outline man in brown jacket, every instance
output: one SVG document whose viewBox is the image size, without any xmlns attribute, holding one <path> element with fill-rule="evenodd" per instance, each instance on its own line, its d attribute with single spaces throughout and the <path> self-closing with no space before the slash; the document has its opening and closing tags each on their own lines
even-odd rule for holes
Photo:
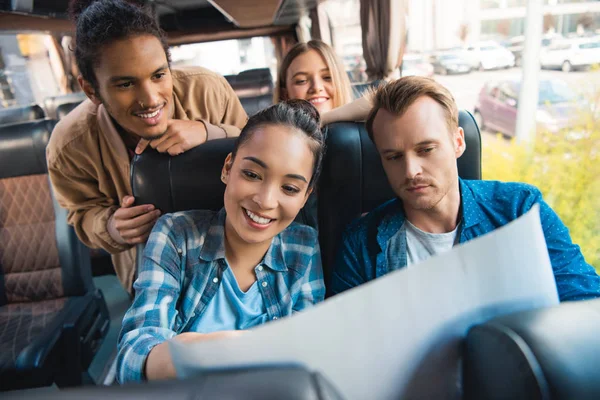
<svg viewBox="0 0 600 400">
<path fill-rule="evenodd" d="M 80 239 L 89 247 L 102 248 L 111 253 L 117 275 L 124 287 L 131 293 L 135 270 L 135 244 L 144 243 L 161 211 L 148 204 L 135 204 L 129 179 L 130 163 L 134 153 L 141 153 L 148 146 L 173 155 L 178 155 L 208 140 L 238 135 L 247 117 L 236 95 L 224 78 L 202 68 L 171 69 L 168 48 L 164 35 L 153 18 L 143 10 L 122 0 L 100 0 L 88 6 L 89 2 L 73 3 L 71 11 L 77 26 L 75 55 L 80 72 L 79 83 L 89 98 L 56 125 L 47 149 L 49 175 L 59 203 L 69 211 L 69 223 L 73 224 Z"/>
</svg>

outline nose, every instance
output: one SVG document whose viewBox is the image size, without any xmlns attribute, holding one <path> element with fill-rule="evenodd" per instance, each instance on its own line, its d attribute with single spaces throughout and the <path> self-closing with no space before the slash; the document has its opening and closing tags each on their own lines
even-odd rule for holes
<svg viewBox="0 0 600 400">
<path fill-rule="evenodd" d="M 259 190 L 253 197 L 253 201 L 259 206 L 261 210 L 267 210 L 276 208 L 278 203 L 277 194 L 277 189 L 276 185 L 272 185 L 267 183 L 260 186 Z"/>
<path fill-rule="evenodd" d="M 145 108 L 153 108 L 159 106 L 161 102 L 160 99 L 159 89 L 156 84 L 150 81 L 145 83 L 138 86 L 139 88 L 137 95 L 138 102 Z"/>
<path fill-rule="evenodd" d="M 318 93 L 324 90 L 324 84 L 323 79 L 319 77 L 314 77 L 316 78 L 312 79 L 311 84 L 309 89 L 311 93 Z"/>
<path fill-rule="evenodd" d="M 406 179 L 410 180 L 414 180 L 416 177 L 422 173 L 422 169 L 421 164 L 419 158 L 415 157 L 405 156 L 405 173 Z"/>
</svg>

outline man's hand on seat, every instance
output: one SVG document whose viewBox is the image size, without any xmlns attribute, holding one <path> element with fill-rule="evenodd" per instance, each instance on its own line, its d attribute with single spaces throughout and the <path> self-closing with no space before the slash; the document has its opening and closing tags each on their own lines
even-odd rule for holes
<svg viewBox="0 0 600 400">
<path fill-rule="evenodd" d="M 145 243 L 156 221 L 161 214 L 153 205 L 149 204 L 134 206 L 134 196 L 125 196 L 122 201 L 121 207 L 110 217 L 107 223 L 107 229 L 112 238 L 118 243 L 134 245 L 140 243 Z"/>
<path fill-rule="evenodd" d="M 148 145 L 153 148 L 162 153 L 167 153 L 173 156 L 178 155 L 207 141 L 208 134 L 206 127 L 203 122 L 199 121 L 181 120 L 169 120 L 167 129 L 164 135 L 157 139 L 149 141 L 141 138 L 135 150 L 135 154 L 140 154 L 145 150 Z"/>
</svg>

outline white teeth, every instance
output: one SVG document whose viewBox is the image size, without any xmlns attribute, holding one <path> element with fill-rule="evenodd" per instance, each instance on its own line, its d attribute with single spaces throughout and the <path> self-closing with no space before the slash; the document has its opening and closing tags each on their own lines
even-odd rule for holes
<svg viewBox="0 0 600 400">
<path fill-rule="evenodd" d="M 160 109 L 152 113 L 146 114 L 139 114 L 137 115 L 143 118 L 152 118 L 156 116 L 157 116 L 160 111 Z"/>
<path fill-rule="evenodd" d="M 261 217 L 255 214 L 248 210 L 245 210 L 247 215 L 256 223 L 263 225 L 265 225 L 271 222 L 273 220 Z"/>
<path fill-rule="evenodd" d="M 325 98 L 317 98 L 309 100 L 312 104 L 320 104 L 325 102 L 329 99 Z"/>
</svg>

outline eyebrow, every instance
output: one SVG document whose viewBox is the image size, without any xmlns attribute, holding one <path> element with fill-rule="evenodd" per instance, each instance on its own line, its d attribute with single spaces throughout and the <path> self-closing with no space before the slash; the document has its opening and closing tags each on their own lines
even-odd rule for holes
<svg viewBox="0 0 600 400">
<path fill-rule="evenodd" d="M 298 75 L 307 75 L 310 73 L 303 71 L 298 71 L 300 72 L 296 72 L 292 77 L 293 78 L 297 76 Z M 324 68 L 319 71 L 320 72 L 329 72 L 329 68 Z"/>
<path fill-rule="evenodd" d="M 265 163 L 261 160 L 257 158 L 249 156 L 250 157 L 245 157 L 244 160 L 247 160 L 255 163 L 265 169 L 269 169 L 269 168 L 266 163 Z M 285 176 L 290 178 L 295 179 L 308 183 L 307 179 L 301 175 L 297 174 L 286 174 Z"/>
<path fill-rule="evenodd" d="M 112 83 L 128 80 L 136 80 L 137 78 L 138 77 L 130 76 L 114 76 L 108 80 Z M 153 71 L 151 75 L 154 75 L 159 72 L 163 70 L 168 69 L 168 64 L 164 64 L 158 68 L 154 71 Z"/>
<path fill-rule="evenodd" d="M 427 140 L 425 140 L 418 143 L 414 146 L 415 148 L 417 147 L 429 145 L 433 144 L 437 144 L 438 142 L 437 140 L 429 139 Z M 381 154 L 396 153 L 401 152 L 396 149 L 385 149 L 381 151 Z"/>
</svg>

